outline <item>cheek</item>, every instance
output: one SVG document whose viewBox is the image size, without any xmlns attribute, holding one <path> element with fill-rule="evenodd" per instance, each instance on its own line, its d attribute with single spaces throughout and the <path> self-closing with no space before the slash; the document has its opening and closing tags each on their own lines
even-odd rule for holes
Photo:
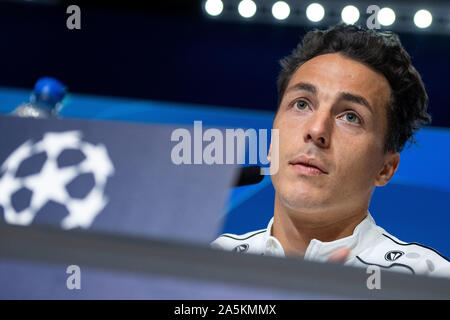
<svg viewBox="0 0 450 320">
<path fill-rule="evenodd" d="M 338 167 L 338 174 L 342 180 L 343 179 L 357 186 L 365 186 L 370 187 L 373 183 L 378 170 L 379 158 L 377 155 L 380 154 L 379 147 L 372 143 L 368 143 L 366 139 L 362 140 L 355 140 L 352 144 L 349 144 L 335 149 L 340 153 L 337 155 L 339 160 Z"/>
<path fill-rule="evenodd" d="M 279 131 L 279 136 L 280 156 L 286 153 L 291 153 L 299 150 L 299 146 L 301 143 L 301 127 L 300 122 L 287 119 L 285 117 L 281 119 L 275 124 L 274 122 L 274 128 L 277 128 Z"/>
<path fill-rule="evenodd" d="M 288 121 L 284 119 L 278 119 L 278 121 L 274 121 L 273 129 L 278 129 L 279 136 L 278 143 L 278 169 L 277 173 L 271 176 L 272 182 L 276 190 L 283 186 L 285 187 L 289 185 L 290 178 L 288 172 L 287 164 L 289 160 L 296 156 L 301 149 L 301 140 L 299 135 L 299 131 L 295 125 L 292 121 Z M 274 150 L 276 142 L 272 141 L 272 151 Z M 272 161 L 275 161 L 274 157 L 276 153 L 272 152 Z"/>
</svg>

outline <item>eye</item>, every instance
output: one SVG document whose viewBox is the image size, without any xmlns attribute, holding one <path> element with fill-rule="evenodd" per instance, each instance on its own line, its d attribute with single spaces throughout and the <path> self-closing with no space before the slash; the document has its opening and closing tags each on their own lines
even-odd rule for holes
<svg viewBox="0 0 450 320">
<path fill-rule="evenodd" d="M 308 107 L 308 103 L 302 100 L 298 100 L 300 101 L 296 101 L 294 105 L 298 110 L 306 110 Z"/>
<path fill-rule="evenodd" d="M 359 116 L 355 113 L 351 112 L 346 112 L 344 116 L 345 120 L 351 123 L 361 124 L 361 120 Z"/>
</svg>

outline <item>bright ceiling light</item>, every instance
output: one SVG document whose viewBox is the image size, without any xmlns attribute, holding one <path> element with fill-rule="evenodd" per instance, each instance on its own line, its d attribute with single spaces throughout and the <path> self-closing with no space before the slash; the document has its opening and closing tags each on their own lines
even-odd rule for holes
<svg viewBox="0 0 450 320">
<path fill-rule="evenodd" d="M 347 24 L 353 24 L 357 22 L 359 20 L 360 14 L 359 10 L 354 6 L 350 5 L 344 7 L 341 13 L 341 17 L 344 23 L 345 22 Z"/>
<path fill-rule="evenodd" d="M 414 21 L 415 25 L 419 28 L 426 28 L 430 26 L 432 22 L 432 14 L 427 10 L 418 10 L 414 16 Z"/>
<path fill-rule="evenodd" d="M 272 7 L 272 13 L 275 18 L 279 20 L 284 20 L 289 16 L 290 12 L 290 8 L 288 4 L 286 2 L 282 1 L 277 1 Z"/>
<path fill-rule="evenodd" d="M 223 2 L 220 0 L 207 0 L 205 4 L 205 9 L 208 14 L 212 16 L 217 16 L 221 14 L 223 10 Z"/>
<path fill-rule="evenodd" d="M 379 11 L 377 15 L 377 19 L 380 24 L 384 26 L 388 26 L 392 25 L 395 21 L 396 17 L 395 13 L 391 8 L 385 7 L 380 10 Z"/>
<path fill-rule="evenodd" d="M 245 18 L 251 18 L 256 13 L 257 7 L 255 3 L 251 0 L 243 0 L 239 3 L 238 7 L 238 11 L 241 16 Z"/>
<path fill-rule="evenodd" d="M 322 20 L 325 14 L 325 11 L 323 6 L 318 3 L 313 3 L 309 5 L 306 10 L 306 15 L 309 20 L 313 22 L 318 22 Z"/>
</svg>

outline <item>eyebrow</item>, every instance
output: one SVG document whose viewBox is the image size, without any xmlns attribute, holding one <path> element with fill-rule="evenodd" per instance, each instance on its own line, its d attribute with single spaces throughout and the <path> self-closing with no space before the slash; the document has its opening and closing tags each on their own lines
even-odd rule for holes
<svg viewBox="0 0 450 320">
<path fill-rule="evenodd" d="M 293 91 L 305 90 L 306 91 L 310 92 L 315 95 L 317 94 L 317 90 L 315 86 L 309 83 L 301 82 L 300 82 L 293 85 L 286 90 L 286 93 Z"/>
<path fill-rule="evenodd" d="M 359 95 L 354 94 L 347 92 L 341 92 L 338 100 L 341 100 L 358 104 L 366 107 L 372 113 L 373 113 L 373 109 L 369 102 L 363 97 Z M 286 93 L 293 91 L 298 91 L 302 90 L 307 91 L 313 94 L 313 95 L 317 95 L 317 87 L 312 84 L 304 82 L 300 82 L 293 85 L 286 90 Z"/>
<path fill-rule="evenodd" d="M 359 104 L 364 106 L 368 108 L 371 113 L 373 113 L 373 111 L 372 107 L 367 100 L 363 97 L 359 95 L 352 94 L 347 92 L 342 92 L 340 95 L 339 100 L 341 100 Z"/>
</svg>

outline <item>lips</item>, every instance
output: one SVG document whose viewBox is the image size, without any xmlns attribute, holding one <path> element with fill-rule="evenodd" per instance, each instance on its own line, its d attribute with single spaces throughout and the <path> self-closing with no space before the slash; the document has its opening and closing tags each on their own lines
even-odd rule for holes
<svg viewBox="0 0 450 320">
<path fill-rule="evenodd" d="M 310 158 L 303 155 L 302 155 L 291 161 L 288 163 L 294 166 L 298 166 L 302 168 L 302 171 L 314 173 L 317 173 L 328 174 L 328 172 L 325 168 L 325 165 L 320 161 L 314 158 Z"/>
</svg>

